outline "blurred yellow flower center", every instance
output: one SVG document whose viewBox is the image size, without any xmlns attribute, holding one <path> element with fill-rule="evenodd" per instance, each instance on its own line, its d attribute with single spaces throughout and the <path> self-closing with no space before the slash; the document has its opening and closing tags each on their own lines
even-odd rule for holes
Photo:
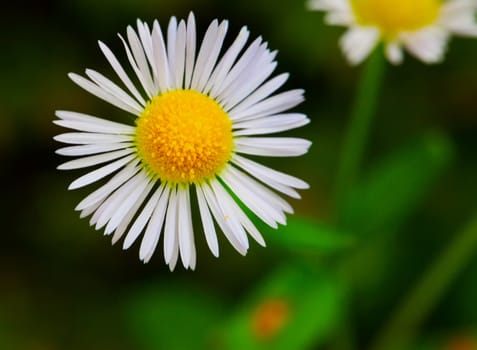
<svg viewBox="0 0 477 350">
<path fill-rule="evenodd" d="M 435 22 L 439 16 L 442 0 L 351 0 L 353 10 L 357 19 L 359 24 L 366 25 L 375 26 L 379 28 L 383 36 L 387 39 L 393 39 L 399 32 L 406 31 L 414 31 L 427 26 Z"/>
<path fill-rule="evenodd" d="M 217 174 L 230 159 L 233 147 L 232 124 L 229 117 L 219 104 L 211 98 L 193 90 L 175 90 L 153 98 L 148 104 L 141 116 L 137 119 L 136 142 L 138 154 L 144 163 L 164 181 L 175 183 L 198 183 Z"/>
</svg>

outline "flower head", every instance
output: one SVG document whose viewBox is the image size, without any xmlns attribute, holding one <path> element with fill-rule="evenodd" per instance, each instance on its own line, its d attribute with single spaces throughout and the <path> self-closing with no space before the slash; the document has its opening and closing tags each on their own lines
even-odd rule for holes
<svg viewBox="0 0 477 350">
<path fill-rule="evenodd" d="M 198 50 L 194 15 L 190 13 L 187 21 L 171 19 L 164 39 L 158 20 L 150 27 L 145 22 L 137 21 L 137 30 L 128 26 L 126 39 L 121 36 L 127 58 L 141 89 L 134 83 L 111 50 L 104 43 L 98 42 L 101 50 L 124 86 L 120 86 L 96 71 L 86 69 L 87 78 L 72 73 L 68 76 L 86 91 L 135 116 L 134 125 L 127 125 L 76 112 L 57 110 L 55 124 L 76 131 L 55 136 L 55 140 L 72 145 L 58 150 L 57 154 L 79 158 L 60 165 L 58 169 L 75 169 L 102 165 L 73 181 L 69 188 L 74 190 L 109 177 L 103 184 L 80 202 L 76 208 L 83 218 L 92 214 L 90 224 L 110 235 L 114 243 L 124 236 L 123 248 L 127 249 L 142 235 L 139 251 L 140 260 L 150 261 L 162 234 L 165 261 L 173 270 L 179 257 L 186 268 L 196 268 L 196 254 L 191 205 L 192 198 L 196 199 L 207 244 L 216 257 L 219 253 L 215 222 L 236 250 L 245 255 L 249 247 L 248 234 L 260 244 L 266 245 L 260 233 L 235 200 L 232 193 L 258 217 L 273 228 L 286 223 L 285 213 L 292 213 L 292 208 L 276 191 L 298 199 L 297 189 L 304 189 L 309 186 L 301 180 L 259 164 L 246 156 L 294 157 L 306 153 L 311 143 L 303 139 L 284 137 L 261 137 L 303 126 L 310 121 L 304 114 L 283 112 L 303 102 L 303 90 L 295 90 L 274 94 L 288 79 L 288 73 L 269 79 L 276 66 L 275 55 L 259 37 L 246 47 L 249 31 L 244 27 L 229 48 L 220 56 L 228 25 L 227 21 L 211 23 Z"/>
<path fill-rule="evenodd" d="M 344 26 L 349 28 L 341 40 L 340 45 L 351 64 L 358 64 L 366 58 L 379 42 L 383 42 L 388 60 L 396 65 L 403 61 L 403 47 L 423 62 L 430 63 L 440 62 L 443 58 L 448 40 L 451 34 L 477 37 L 477 25 L 474 16 L 477 6 L 477 0 L 308 0 L 307 6 L 312 10 L 321 10 L 327 12 L 326 20 L 328 24 Z"/>
</svg>

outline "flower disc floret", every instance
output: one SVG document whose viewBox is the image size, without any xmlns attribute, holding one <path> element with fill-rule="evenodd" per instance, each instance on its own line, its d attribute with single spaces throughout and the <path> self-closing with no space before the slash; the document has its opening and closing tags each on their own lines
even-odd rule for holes
<svg viewBox="0 0 477 350">
<path fill-rule="evenodd" d="M 153 98 L 137 121 L 136 138 L 138 153 L 143 162 L 163 181 L 174 183 L 197 183 L 213 177 L 219 172 L 231 158 L 233 146 L 232 125 L 230 119 L 217 102 L 205 95 L 193 90 L 175 90 Z"/>
<path fill-rule="evenodd" d="M 383 35 L 389 39 L 393 39 L 399 33 L 405 31 L 414 31 L 427 26 L 435 22 L 439 14 L 441 4 L 441 0 L 385 0 L 352 0 L 352 6 L 358 22 L 362 25 L 376 26 L 380 29 Z"/>
</svg>

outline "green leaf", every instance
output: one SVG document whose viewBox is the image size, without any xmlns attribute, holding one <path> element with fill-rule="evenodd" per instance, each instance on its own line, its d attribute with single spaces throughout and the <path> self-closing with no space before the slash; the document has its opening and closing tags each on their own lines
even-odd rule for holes
<svg viewBox="0 0 477 350">
<path fill-rule="evenodd" d="M 231 318 L 225 329 L 225 349 L 245 349 L 249 350 L 258 349 L 306 349 L 313 345 L 318 345 L 327 340 L 335 329 L 341 318 L 345 295 L 343 289 L 340 284 L 326 273 L 313 271 L 298 265 L 279 268 L 253 292 Z"/>
<path fill-rule="evenodd" d="M 352 192 L 342 210 L 342 220 L 341 225 L 343 229 L 363 234 L 377 233 L 382 230 L 397 226 L 413 213 L 437 180 L 449 166 L 454 155 L 453 145 L 445 135 L 435 133 L 431 133 L 424 136 L 412 144 L 390 156 L 374 169 Z"/>
<path fill-rule="evenodd" d="M 338 252 L 353 245 L 355 240 L 352 236 L 346 234 L 326 225 L 307 219 L 301 218 L 295 216 L 288 219 L 286 226 L 281 226 L 277 231 L 263 224 L 259 225 L 262 233 L 265 233 L 265 238 L 269 246 L 275 246 L 289 250 L 294 250 L 310 252 L 323 253 L 328 254 Z"/>
<path fill-rule="evenodd" d="M 125 308 L 125 316 L 127 324 L 138 346 L 134 349 L 156 350 L 161 349 L 173 350 L 192 349 L 210 349 L 216 340 L 214 331 L 223 315 L 223 307 L 220 299 L 211 295 L 207 292 L 187 285 L 169 284 L 162 286 L 156 285 L 145 289 L 135 294 Z"/>
</svg>

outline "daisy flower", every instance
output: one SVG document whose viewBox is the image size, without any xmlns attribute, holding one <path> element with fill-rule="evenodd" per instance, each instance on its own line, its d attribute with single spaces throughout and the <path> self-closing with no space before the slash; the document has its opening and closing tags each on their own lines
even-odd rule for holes
<svg viewBox="0 0 477 350">
<path fill-rule="evenodd" d="M 345 55 L 351 64 L 358 64 L 366 58 L 380 41 L 384 43 L 386 56 L 389 61 L 395 64 L 401 63 L 403 59 L 403 48 L 419 59 L 426 63 L 436 63 L 442 61 L 451 34 L 473 37 L 477 36 L 477 27 L 474 16 L 477 6 L 477 0 L 310 0 L 306 3 L 309 9 L 325 11 L 328 13 L 325 19 L 328 24 L 348 27 L 348 30 L 341 39 L 340 45 Z"/>
<path fill-rule="evenodd" d="M 121 87 L 97 71 L 86 69 L 86 77 L 71 73 L 69 77 L 86 91 L 133 115 L 134 123 L 128 125 L 72 111 L 57 111 L 55 123 L 75 131 L 56 136 L 55 140 L 71 145 L 57 150 L 58 155 L 79 157 L 58 167 L 64 170 L 100 166 L 72 182 L 68 189 L 76 189 L 102 180 L 101 186 L 86 197 L 76 207 L 83 217 L 92 215 L 90 224 L 112 236 L 113 244 L 123 237 L 123 248 L 127 249 L 141 236 L 139 258 L 146 263 L 150 260 L 162 235 L 165 261 L 173 271 L 179 256 L 185 268 L 195 269 L 196 253 L 191 206 L 193 200 L 197 202 L 206 242 L 214 255 L 219 256 L 216 224 L 237 251 L 244 256 L 249 248 L 248 234 L 263 247 L 265 242 L 256 227 L 241 208 L 239 201 L 272 228 L 286 224 L 285 213 L 292 213 L 292 208 L 277 192 L 299 199 L 298 189 L 309 188 L 304 181 L 257 163 L 248 156 L 294 157 L 305 154 L 312 143 L 300 138 L 263 136 L 303 126 L 310 121 L 305 114 L 284 112 L 303 102 L 303 90 L 293 90 L 274 94 L 288 79 L 288 73 L 269 79 L 276 67 L 276 51 L 270 51 L 260 36 L 247 46 L 249 31 L 244 26 L 229 48 L 222 50 L 229 22 L 214 20 L 209 26 L 199 48 L 194 16 L 191 12 L 187 21 L 171 18 L 164 37 L 157 19 L 150 28 L 147 23 L 137 20 L 137 31 L 129 25 L 125 37 L 119 35 L 136 82 L 128 74 L 112 51 L 104 43 L 99 42 L 100 49 L 123 85 Z"/>
</svg>

